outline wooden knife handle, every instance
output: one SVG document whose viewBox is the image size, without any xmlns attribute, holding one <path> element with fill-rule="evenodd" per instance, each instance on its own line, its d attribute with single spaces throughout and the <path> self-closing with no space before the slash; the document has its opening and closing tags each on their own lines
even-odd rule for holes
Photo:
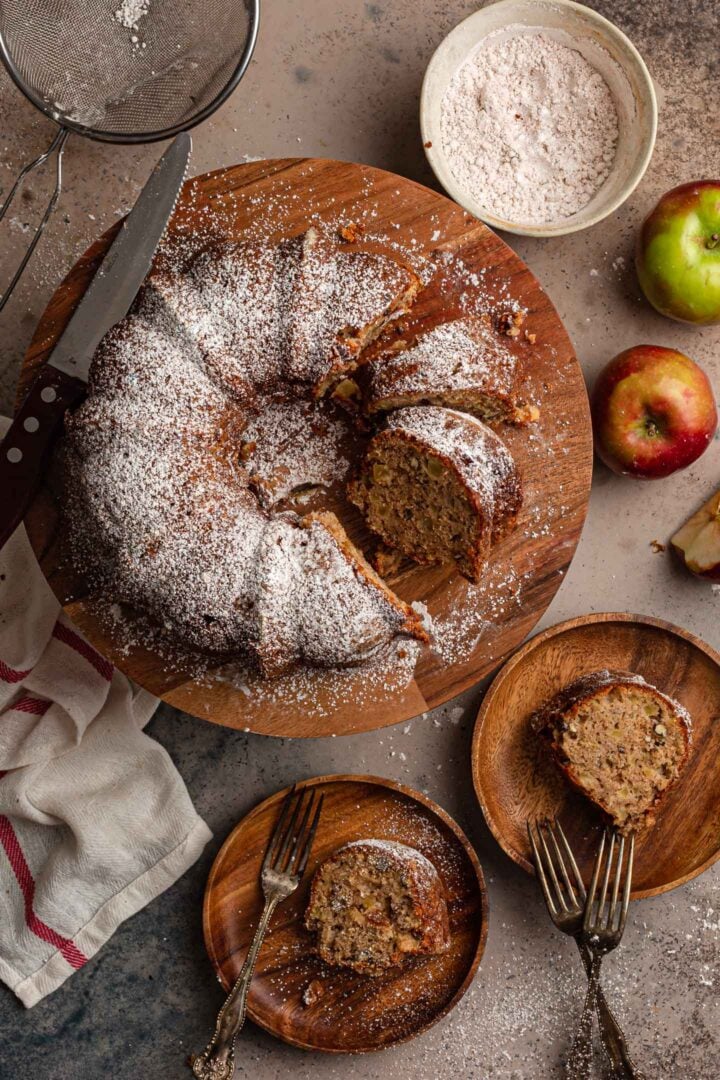
<svg viewBox="0 0 720 1080">
<path fill-rule="evenodd" d="M 87 386 L 83 381 L 68 375 L 50 365 L 43 365 L 0 445 L 0 550 L 20 523 L 41 481 L 49 450 L 60 432 L 65 411 L 83 396 Z"/>
</svg>

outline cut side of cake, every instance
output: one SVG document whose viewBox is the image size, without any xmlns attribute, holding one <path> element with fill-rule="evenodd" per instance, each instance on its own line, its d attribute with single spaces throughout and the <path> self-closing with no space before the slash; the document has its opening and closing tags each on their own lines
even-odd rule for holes
<svg viewBox="0 0 720 1080">
<path fill-rule="evenodd" d="M 312 226 L 299 240 L 300 250 L 291 306 L 288 311 L 289 331 L 286 371 L 290 378 L 312 385 L 314 395 L 319 398 L 337 381 L 356 368 L 358 354 L 381 333 L 390 321 L 407 313 L 420 286 L 420 280 L 412 269 L 387 254 L 340 247 Z"/>
<path fill-rule="evenodd" d="M 417 563 L 432 564 L 453 561 L 467 578 L 478 581 L 492 544 L 506 534 L 514 524 L 521 505 L 521 483 L 513 458 L 499 437 L 477 419 L 455 411 L 429 405 L 399 410 L 391 414 L 385 426 L 371 441 L 359 475 L 348 486 L 348 497 L 361 509 L 370 528 L 390 547 L 397 549 Z"/>
<path fill-rule="evenodd" d="M 364 406 L 368 415 L 412 405 L 441 405 L 466 411 L 487 422 L 499 421 L 523 425 L 538 419 L 539 410 L 525 400 L 519 387 L 520 367 L 517 358 L 492 328 L 479 318 L 464 318 L 440 325 L 409 342 L 399 341 L 362 367 L 361 378 Z"/>
<path fill-rule="evenodd" d="M 683 706 L 646 682 L 642 677 L 630 673 L 604 670 L 583 676 L 569 685 L 537 712 L 532 721 L 533 728 L 547 740 L 557 764 L 570 782 L 604 812 L 611 822 L 623 833 L 641 830 L 651 825 L 665 796 L 680 774 L 688 758 L 691 740 L 691 719 Z"/>
<path fill-rule="evenodd" d="M 363 975 L 378 976 L 413 956 L 439 954 L 449 947 L 449 924 L 447 904 L 439 875 L 432 863 L 417 850 L 397 842 L 370 839 L 353 842 L 340 848 L 321 864 L 313 879 L 305 920 L 307 928 L 316 935 L 318 953 L 325 963 L 349 968 Z"/>
</svg>

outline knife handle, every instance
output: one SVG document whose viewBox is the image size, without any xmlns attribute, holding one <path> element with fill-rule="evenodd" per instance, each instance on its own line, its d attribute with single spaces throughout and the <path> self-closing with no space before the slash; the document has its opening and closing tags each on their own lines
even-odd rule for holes
<svg viewBox="0 0 720 1080">
<path fill-rule="evenodd" d="M 66 410 L 83 396 L 87 384 L 46 363 L 41 369 L 0 445 L 0 550 L 20 523 L 40 483 L 48 453 L 60 430 Z"/>
</svg>

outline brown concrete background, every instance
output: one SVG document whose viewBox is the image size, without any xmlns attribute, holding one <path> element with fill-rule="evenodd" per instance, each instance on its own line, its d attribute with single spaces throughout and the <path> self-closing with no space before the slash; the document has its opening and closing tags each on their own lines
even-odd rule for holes
<svg viewBox="0 0 720 1080">
<path fill-rule="evenodd" d="M 162 707 L 150 729 L 172 753 L 217 840 L 182 882 L 122 928 L 99 956 L 50 999 L 27 1014 L 0 990 L 0 1077 L 66 1080 L 183 1077 L 183 1055 L 203 1044 L 221 1000 L 200 940 L 200 900 L 208 867 L 220 841 L 253 803 L 296 777 L 334 771 L 380 773 L 424 789 L 455 815 L 473 838 L 490 881 L 491 922 L 488 949 L 474 987 L 452 1015 L 423 1038 L 382 1055 L 355 1059 L 327 1058 L 290 1049 L 249 1025 L 241 1038 L 238 1075 L 258 1080 L 277 1077 L 436 1080 L 460 1077 L 536 1080 L 560 1075 L 557 1063 L 580 1006 L 581 982 L 574 947 L 551 930 L 535 887 L 498 849 L 482 823 L 468 777 L 469 740 L 480 693 L 478 689 L 410 726 L 362 736 L 297 743 L 227 732 Z M 194 173 L 257 156 L 322 155 L 368 162 L 432 184 L 419 141 L 417 115 L 420 81 L 431 52 L 450 28 L 479 5 L 458 0 L 334 0 L 266 0 L 257 52 L 242 86 L 217 115 L 194 133 Z M 574 237 L 543 241 L 507 238 L 540 278 L 565 320 L 589 381 L 615 351 L 643 341 L 677 346 L 702 363 L 720 388 L 720 332 L 678 326 L 654 314 L 639 298 L 631 256 L 636 227 L 657 196 L 675 183 L 720 172 L 718 0 L 597 0 L 590 4 L 628 32 L 648 63 L 660 97 L 660 127 L 654 159 L 638 191 L 611 220 Z M 623 946 L 605 964 L 608 990 L 647 1076 L 708 1080 L 717 1076 L 720 964 L 720 871 L 716 869 L 672 895 L 635 905 Z M 567 580 L 541 625 L 590 611 L 630 609 L 674 620 L 719 647 L 719 597 L 650 550 L 650 540 L 663 539 L 718 485 L 720 449 L 717 441 L 698 464 L 674 478 L 646 485 L 619 479 L 597 468 L 587 528 Z M 53 288 L 87 244 L 132 204 L 160 148 L 111 148 L 72 138 L 66 152 L 65 194 L 35 260 L 0 323 L 0 407 L 9 410 L 22 351 Z M 20 166 L 49 140 L 51 128 L 4 78 L 0 84 L 0 184 L 4 190 Z M 45 188 L 36 180 L 0 234 L 3 273 L 13 264 Z"/>
</svg>

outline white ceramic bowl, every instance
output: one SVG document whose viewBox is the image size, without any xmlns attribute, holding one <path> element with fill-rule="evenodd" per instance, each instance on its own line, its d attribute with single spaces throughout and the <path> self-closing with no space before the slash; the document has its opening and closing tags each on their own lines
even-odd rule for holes
<svg viewBox="0 0 720 1080">
<path fill-rule="evenodd" d="M 587 7 L 567 0 L 501 0 L 474 13 L 457 26 L 440 44 L 429 63 L 422 86 L 420 110 L 421 134 L 427 158 L 438 180 L 452 198 L 473 214 L 494 227 L 519 234 L 541 237 L 563 235 L 581 230 L 597 223 L 617 209 L 637 186 L 649 163 L 654 147 L 657 124 L 657 101 L 649 73 L 641 57 L 626 35 L 606 19 Z M 618 113 L 619 137 L 615 159 L 610 175 L 588 204 L 570 217 L 541 225 L 510 221 L 498 217 L 466 191 L 452 175 L 443 151 L 441 124 L 442 101 L 453 75 L 489 34 L 507 30 L 507 36 L 514 35 L 518 26 L 535 28 L 578 50 L 605 79 L 613 95 Z"/>
</svg>

